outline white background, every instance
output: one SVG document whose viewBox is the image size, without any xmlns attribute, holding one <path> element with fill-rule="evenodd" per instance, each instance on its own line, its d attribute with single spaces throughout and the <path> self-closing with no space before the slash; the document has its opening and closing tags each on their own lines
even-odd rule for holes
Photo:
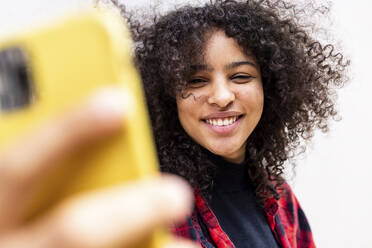
<svg viewBox="0 0 372 248">
<path fill-rule="evenodd" d="M 339 122 L 332 122 L 331 131 L 327 134 L 317 134 L 305 156 L 297 161 L 297 176 L 290 181 L 310 221 L 318 247 L 325 248 L 331 247 L 346 248 L 352 247 L 363 248 L 372 247 L 371 223 L 372 197 L 371 177 L 372 171 L 370 158 L 372 153 L 370 144 L 372 137 L 371 129 L 372 125 L 372 82 L 370 82 L 372 71 L 371 65 L 372 25 L 372 4 L 366 0 L 332 0 L 331 21 L 323 19 L 317 20 L 331 30 L 352 61 L 349 84 L 339 92 L 338 108 L 343 120 Z M 64 13 L 78 10 L 86 6 L 92 6 L 92 0 L 32 0 L 14 0 L 10 1 L 0 0 L 0 36 L 22 29 L 28 29 L 37 23 L 56 18 Z M 149 0 L 123 0 L 130 6 L 148 5 Z"/>
</svg>

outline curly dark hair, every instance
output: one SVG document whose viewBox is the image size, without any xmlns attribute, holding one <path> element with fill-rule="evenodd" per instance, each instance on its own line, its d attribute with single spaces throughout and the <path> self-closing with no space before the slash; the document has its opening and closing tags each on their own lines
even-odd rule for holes
<svg viewBox="0 0 372 248">
<path fill-rule="evenodd" d="M 281 197 L 275 192 L 284 181 L 283 175 L 284 163 L 296 153 L 302 141 L 310 140 L 316 128 L 327 131 L 329 118 L 336 117 L 334 88 L 340 87 L 347 81 L 345 70 L 350 62 L 340 53 L 336 52 L 333 44 L 323 44 L 312 36 L 313 24 L 303 25 L 301 18 L 307 12 L 298 10 L 296 6 L 281 0 L 212 0 L 197 6 L 187 5 L 164 14 L 156 14 L 150 22 L 142 22 L 126 11 L 124 6 L 113 1 L 122 11 L 130 25 L 136 45 L 135 50 L 135 59 L 143 81 L 146 94 L 162 171 L 173 173 L 185 178 L 205 196 L 210 196 L 216 166 L 209 152 L 191 139 L 183 129 L 178 119 L 176 101 L 176 95 L 184 90 L 191 72 L 191 61 L 202 56 L 204 46 L 212 30 L 223 30 L 227 36 L 235 39 L 242 48 L 256 58 L 261 70 L 264 93 L 264 110 L 260 121 L 247 141 L 246 150 L 248 173 L 255 191 L 258 201 L 262 203 L 269 197 Z M 321 12 L 324 10 L 315 8 L 313 12 Z"/>
</svg>

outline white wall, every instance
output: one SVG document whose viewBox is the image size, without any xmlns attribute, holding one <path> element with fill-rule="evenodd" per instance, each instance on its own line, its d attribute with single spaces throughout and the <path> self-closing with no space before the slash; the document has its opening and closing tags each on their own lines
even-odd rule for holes
<svg viewBox="0 0 372 248">
<path fill-rule="evenodd" d="M 330 134 L 324 135 L 318 135 L 313 143 L 313 147 L 305 159 L 299 162 L 298 174 L 293 184 L 296 192 L 311 222 L 316 240 L 320 247 L 372 247 L 372 235 L 370 234 L 372 218 L 370 214 L 372 207 L 372 188 L 371 184 L 372 164 L 371 160 L 372 118 L 371 114 L 372 100 L 371 95 L 372 91 L 371 78 L 371 50 L 372 38 L 371 29 L 372 17 L 370 12 L 372 5 L 370 1 L 360 0 L 351 1 L 343 0 L 334 0 L 332 14 L 335 32 L 342 42 L 345 49 L 350 55 L 352 62 L 352 66 L 350 76 L 352 81 L 339 93 L 339 108 L 343 119 L 339 122 L 333 123 Z"/>
<path fill-rule="evenodd" d="M 332 16 L 334 25 L 330 27 L 341 41 L 343 46 L 352 59 L 351 82 L 339 93 L 339 110 L 344 120 L 332 123 L 331 130 L 327 135 L 320 134 L 315 137 L 314 141 L 305 158 L 298 161 L 297 176 L 291 183 L 310 221 L 318 247 L 325 248 L 331 247 L 346 248 L 352 247 L 363 248 L 372 247 L 372 238 L 370 224 L 372 220 L 370 213 L 372 209 L 372 190 L 371 184 L 372 165 L 370 158 L 372 134 L 371 130 L 372 126 L 372 85 L 370 81 L 372 72 L 371 53 L 372 36 L 370 24 L 372 24 L 371 10 L 372 4 L 366 0 L 355 0 L 351 2 L 346 0 L 333 0 Z M 17 30 L 32 23 L 50 19 L 68 11 L 74 11 L 91 4 L 93 0 L 32 0 L 14 0 L 10 1 L 0 0 L 0 35 Z M 150 0 L 129 0 L 125 2 L 131 7 L 143 4 L 147 5 Z"/>
</svg>

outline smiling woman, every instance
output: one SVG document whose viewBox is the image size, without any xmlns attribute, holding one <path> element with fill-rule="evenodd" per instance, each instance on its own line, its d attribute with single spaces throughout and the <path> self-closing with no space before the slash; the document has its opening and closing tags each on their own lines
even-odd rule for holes
<svg viewBox="0 0 372 248">
<path fill-rule="evenodd" d="M 332 44 L 324 44 L 316 39 L 312 32 L 316 28 L 311 24 L 304 23 L 309 12 L 322 14 L 324 10 L 308 6 L 305 11 L 286 1 L 278 0 L 212 0 L 203 5 L 181 7 L 162 15 L 157 15 L 148 22 L 137 21 L 134 15 L 129 15 L 124 7 L 113 1 L 122 11 L 130 25 L 137 45 L 135 49 L 136 62 L 141 73 L 145 89 L 162 171 L 183 176 L 195 189 L 196 208 L 187 222 L 172 228 L 175 234 L 196 240 L 204 247 L 315 247 L 311 232 L 306 218 L 297 200 L 283 176 L 285 162 L 295 154 L 303 140 L 310 140 L 317 128 L 327 132 L 329 119 L 336 115 L 333 88 L 344 84 L 346 80 L 344 73 L 348 63 Z"/>
<path fill-rule="evenodd" d="M 177 100 L 178 116 L 181 124 L 185 131 L 199 144 L 211 152 L 222 157 L 228 161 L 236 163 L 241 163 L 245 160 L 246 143 L 249 136 L 260 120 L 263 108 L 263 92 L 260 71 L 255 61 L 252 57 L 245 54 L 234 39 L 227 37 L 223 31 L 219 30 L 214 30 L 206 44 L 205 49 L 204 64 L 191 67 L 198 68 L 192 73 L 187 87 L 182 94 L 178 95 Z"/>
</svg>

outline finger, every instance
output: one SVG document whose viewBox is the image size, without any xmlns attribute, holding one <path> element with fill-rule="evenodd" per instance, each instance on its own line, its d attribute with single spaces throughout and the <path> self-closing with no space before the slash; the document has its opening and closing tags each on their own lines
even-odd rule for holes
<svg viewBox="0 0 372 248">
<path fill-rule="evenodd" d="M 128 102 L 123 100 L 128 98 L 122 90 L 116 89 L 107 89 L 100 92 L 85 103 L 48 124 L 14 145 L 1 155 L 0 160 L 0 217 L 1 223 L 5 223 L 5 220 L 10 218 L 17 219 L 10 213 L 16 213 L 17 208 L 14 206 L 22 206 L 21 200 L 25 200 L 33 185 L 40 180 L 41 177 L 48 174 L 58 163 L 74 151 L 87 144 L 101 139 L 114 134 L 119 130 L 123 123 L 124 113 L 128 108 Z"/>
<path fill-rule="evenodd" d="M 27 247 L 56 247 L 67 248 L 84 247 L 88 248 L 109 247 L 126 247 L 141 240 L 155 228 L 163 224 L 182 220 L 191 211 L 192 201 L 192 194 L 188 185 L 179 178 L 169 177 L 148 179 L 126 185 L 99 191 L 67 202 L 49 216 L 30 227 L 27 233 L 23 232 L 23 240 L 14 235 L 12 239 L 0 240 L 0 247 L 4 244 L 14 244 L 8 247 L 25 247 L 23 242 L 27 242 Z"/>
<path fill-rule="evenodd" d="M 56 230 L 60 230 L 58 235 L 69 241 L 77 247 L 115 247 L 120 244 L 127 245 L 140 240 L 155 227 L 163 224 L 181 220 L 190 212 L 192 204 L 192 196 L 190 188 L 180 179 L 169 176 L 165 178 L 149 179 L 128 185 L 126 185 L 102 191 L 75 201 L 68 203 L 59 215 L 59 221 Z"/>
</svg>

